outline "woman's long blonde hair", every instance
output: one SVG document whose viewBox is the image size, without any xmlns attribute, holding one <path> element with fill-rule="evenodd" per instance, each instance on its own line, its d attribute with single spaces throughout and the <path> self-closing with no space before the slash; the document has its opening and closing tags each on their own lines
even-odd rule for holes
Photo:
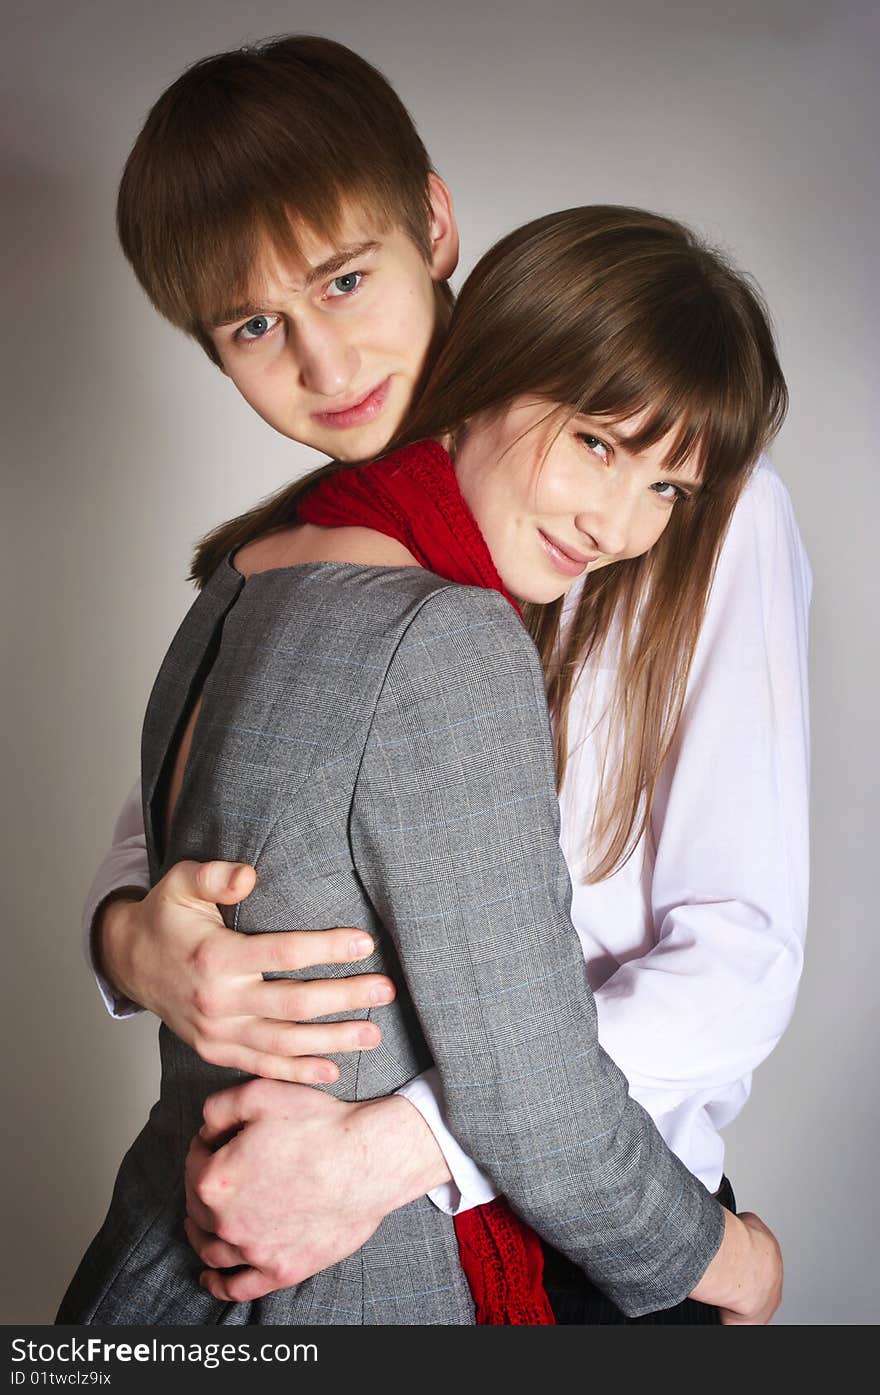
<svg viewBox="0 0 880 1395">
<path fill-rule="evenodd" d="M 754 285 L 680 223 L 654 214 L 624 207 L 592 206 L 548 215 L 502 238 L 477 264 L 459 294 L 444 345 L 394 444 L 455 433 L 480 413 L 490 413 L 525 395 L 539 396 L 570 411 L 620 421 L 642 417 L 630 449 L 642 449 L 672 433 L 667 472 L 688 462 L 701 470 L 702 486 L 692 500 L 677 504 L 659 543 L 645 556 L 612 564 L 589 577 L 563 627 L 561 602 L 527 609 L 526 619 L 545 666 L 560 788 L 567 767 L 567 724 L 573 688 L 586 662 L 612 645 L 617 676 L 606 727 L 614 736 L 602 768 L 595 823 L 589 834 L 588 881 L 602 880 L 625 863 L 647 827 L 661 766 L 673 743 L 717 557 L 737 497 L 758 454 L 779 428 L 787 407 L 787 394 L 765 308 Z M 298 501 L 315 480 L 340 466 L 330 465 L 297 482 L 261 506 L 211 533 L 197 550 L 192 577 L 202 583 L 228 551 L 294 520 Z"/>
</svg>

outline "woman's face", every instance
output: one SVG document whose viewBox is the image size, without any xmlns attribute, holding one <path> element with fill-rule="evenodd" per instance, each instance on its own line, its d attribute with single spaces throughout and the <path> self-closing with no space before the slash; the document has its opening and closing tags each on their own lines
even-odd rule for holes
<svg viewBox="0 0 880 1395">
<path fill-rule="evenodd" d="M 625 443 L 640 427 L 644 413 L 617 424 L 606 418 L 579 416 L 566 420 L 560 431 L 558 410 L 542 399 L 520 397 L 499 412 L 478 417 L 468 427 L 456 453 L 455 469 L 461 491 L 484 535 L 506 590 L 522 601 L 548 603 L 566 593 L 578 578 L 609 563 L 643 554 L 659 539 L 675 508 L 687 507 L 686 500 L 700 488 L 697 470 L 690 463 L 671 473 L 663 465 L 673 443 L 670 435 L 636 455 Z"/>
</svg>

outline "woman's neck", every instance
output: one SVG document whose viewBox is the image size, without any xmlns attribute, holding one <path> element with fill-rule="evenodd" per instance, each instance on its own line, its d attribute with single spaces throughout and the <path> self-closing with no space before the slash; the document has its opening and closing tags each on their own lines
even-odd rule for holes
<svg viewBox="0 0 880 1395">
<path fill-rule="evenodd" d="M 410 552 L 398 541 L 373 529 L 358 526 L 326 527 L 305 523 L 279 530 L 250 542 L 237 551 L 234 558 L 234 568 L 246 578 L 263 572 L 311 562 L 340 562 L 368 566 L 406 567 L 420 565 Z"/>
</svg>

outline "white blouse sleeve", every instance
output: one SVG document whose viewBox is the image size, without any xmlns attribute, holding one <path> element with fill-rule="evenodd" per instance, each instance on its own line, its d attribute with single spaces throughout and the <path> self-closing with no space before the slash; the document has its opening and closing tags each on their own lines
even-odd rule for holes
<svg viewBox="0 0 880 1395">
<path fill-rule="evenodd" d="M 656 943 L 644 956 L 622 964 L 596 993 L 600 1041 L 630 1080 L 631 1092 L 656 1119 L 686 1096 L 745 1078 L 773 1049 L 792 1015 L 802 964 L 808 900 L 808 779 L 807 623 L 811 576 L 786 489 L 768 464 L 762 462 L 741 499 L 722 550 L 694 662 L 676 746 L 664 768 L 652 817 L 656 853 L 650 892 Z"/>
<path fill-rule="evenodd" d="M 140 1007 L 114 992 L 113 988 L 98 972 L 93 959 L 91 934 L 94 917 L 102 902 L 114 891 L 129 887 L 149 889 L 150 879 L 142 810 L 141 788 L 139 780 L 133 787 L 123 805 L 114 828 L 112 845 L 98 868 L 88 893 L 83 912 L 82 926 L 85 954 L 94 974 L 98 988 L 109 1013 L 115 1018 L 124 1018 L 142 1011 Z"/>
</svg>

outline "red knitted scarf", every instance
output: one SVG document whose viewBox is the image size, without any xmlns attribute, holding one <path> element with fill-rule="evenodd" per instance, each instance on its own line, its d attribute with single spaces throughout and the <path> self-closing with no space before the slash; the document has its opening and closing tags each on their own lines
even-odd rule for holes
<svg viewBox="0 0 880 1395">
<path fill-rule="evenodd" d="M 478 525 L 461 494 L 449 455 L 436 441 L 428 440 L 403 448 L 372 464 L 342 471 L 319 482 L 299 504 L 298 520 L 328 527 L 361 525 L 399 540 L 423 567 L 451 581 L 498 590 L 518 610 L 500 578 Z M 555 1321 L 543 1284 L 543 1251 L 537 1235 L 514 1214 L 503 1197 L 456 1216 L 455 1223 L 461 1263 L 475 1302 L 478 1325 L 553 1325 Z"/>
<path fill-rule="evenodd" d="M 343 470 L 320 481 L 304 498 L 298 508 L 298 520 L 327 527 L 358 526 L 369 528 L 399 540 L 424 568 L 452 581 L 497 590 L 519 611 L 516 603 L 506 590 L 478 526 L 459 489 L 451 459 L 439 442 L 424 439 L 367 465 Z"/>
</svg>

